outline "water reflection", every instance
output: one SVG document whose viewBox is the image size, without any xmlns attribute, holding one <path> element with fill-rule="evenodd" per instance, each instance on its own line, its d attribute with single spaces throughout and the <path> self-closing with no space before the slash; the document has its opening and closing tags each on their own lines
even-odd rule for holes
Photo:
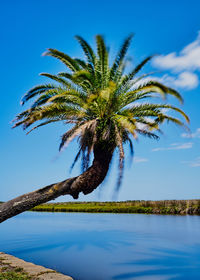
<svg viewBox="0 0 200 280">
<path fill-rule="evenodd" d="M 130 279 L 143 280 L 200 279 L 200 243 L 199 239 L 200 221 L 200 217 L 196 216 L 190 217 L 167 216 L 124 214 L 105 214 L 57 213 L 32 213 L 28 212 L 21 215 L 4 223 L 0 227 L 0 250 L 17 256 L 29 261 L 49 267 L 72 276 L 76 280 L 91 280 Z"/>
<path fill-rule="evenodd" d="M 133 268 L 133 271 L 128 273 L 121 273 L 115 276 L 111 279 L 138 279 L 136 278 L 143 279 L 141 277 L 148 280 L 150 276 L 155 276 L 151 279 L 162 279 L 159 277 L 163 276 L 163 279 L 195 279 L 199 279 L 200 274 L 199 270 L 200 266 L 200 245 L 192 247 L 189 251 L 182 251 L 171 249 L 162 248 L 156 249 L 158 248 L 152 248 L 151 251 L 145 254 L 144 259 L 139 259 L 141 260 L 136 259 L 131 261 L 119 263 L 115 265 L 124 266 L 128 266 Z M 134 271 L 137 267 L 138 271 Z M 185 249 L 188 250 L 188 248 Z"/>
<path fill-rule="evenodd" d="M 73 231 L 66 234 L 56 234 L 48 235 L 48 238 L 41 239 L 37 238 L 36 240 L 31 240 L 25 245 L 24 243 L 22 248 L 20 239 L 15 243 L 16 248 L 10 250 L 14 254 L 22 254 L 28 252 L 48 250 L 54 249 L 59 247 L 63 250 L 67 250 L 72 247 L 79 251 L 86 250 L 88 246 L 92 246 L 103 249 L 109 251 L 114 249 L 119 246 L 128 246 L 134 244 L 120 239 L 123 233 L 124 232 L 114 232 L 116 231 L 102 232 L 97 231 L 87 232 L 77 231 L 75 232 Z M 33 244 L 30 247 L 30 241 Z"/>
</svg>

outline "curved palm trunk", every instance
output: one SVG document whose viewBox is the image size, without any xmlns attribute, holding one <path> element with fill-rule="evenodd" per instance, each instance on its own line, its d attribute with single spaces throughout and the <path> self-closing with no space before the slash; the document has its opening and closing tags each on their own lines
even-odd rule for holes
<svg viewBox="0 0 200 280">
<path fill-rule="evenodd" d="M 11 200 L 0 205 L 0 223 L 16 215 L 32 208 L 40 204 L 54 199 L 62 195 L 70 194 L 73 198 L 77 199 L 80 192 L 87 194 L 91 192 L 98 187 L 106 177 L 113 152 L 99 146 L 94 146 L 94 159 L 91 167 L 88 168 L 85 172 L 78 176 L 73 178 L 68 179 L 58 183 L 53 184 L 29 193 L 20 196 Z"/>
</svg>

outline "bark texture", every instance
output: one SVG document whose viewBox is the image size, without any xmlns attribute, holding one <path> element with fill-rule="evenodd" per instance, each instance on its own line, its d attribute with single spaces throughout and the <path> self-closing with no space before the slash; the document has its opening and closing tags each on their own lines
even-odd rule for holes
<svg viewBox="0 0 200 280">
<path fill-rule="evenodd" d="M 50 185 L 32 192 L 25 194 L 11 200 L 0 205 L 0 223 L 18 214 L 31 209 L 39 204 L 44 203 L 57 198 L 62 195 L 70 195 L 74 198 L 77 199 L 81 191 L 85 194 L 89 194 L 100 185 L 106 176 L 108 171 L 110 162 L 112 157 L 113 151 L 103 147 L 97 144 L 94 148 L 94 159 L 92 165 L 85 172 L 78 176 L 56 183 Z"/>
</svg>

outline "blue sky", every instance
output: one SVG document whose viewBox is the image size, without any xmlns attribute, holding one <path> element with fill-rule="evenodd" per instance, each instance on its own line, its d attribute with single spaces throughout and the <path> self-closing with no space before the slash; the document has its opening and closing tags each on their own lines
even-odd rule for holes
<svg viewBox="0 0 200 280">
<path fill-rule="evenodd" d="M 181 107 L 190 117 L 191 135 L 174 125 L 163 125 L 164 134 L 159 141 L 141 138 L 134 144 L 135 160 L 131 167 L 127 159 L 123 184 L 118 196 L 119 200 L 149 199 L 153 200 L 164 199 L 183 199 L 200 198 L 200 189 L 199 185 L 200 175 L 200 59 L 200 19 L 199 14 L 200 4 L 198 0 L 183 1 L 137 0 L 83 1 L 51 0 L 7 1 L 1 2 L 0 17 L 1 88 L 0 122 L 1 128 L 1 159 L 0 163 L 1 177 L 0 200 L 4 201 L 16 196 L 64 179 L 70 176 L 79 174 L 80 170 L 78 165 L 70 175 L 69 168 L 72 162 L 77 147 L 76 143 L 71 144 L 65 152 L 58 156 L 58 149 L 60 137 L 65 131 L 65 126 L 61 124 L 56 126 L 52 125 L 40 129 L 27 136 L 21 128 L 11 129 L 10 121 L 22 110 L 19 103 L 21 98 L 27 90 L 36 85 L 48 81 L 43 77 L 39 77 L 39 73 L 44 72 L 55 73 L 64 70 L 63 66 L 53 58 L 40 56 L 48 48 L 55 48 L 65 52 L 74 57 L 82 57 L 82 52 L 73 36 L 79 34 L 94 46 L 94 35 L 103 34 L 110 49 L 111 54 L 115 54 L 122 41 L 129 33 L 134 32 L 135 36 L 129 51 L 129 56 L 133 57 L 133 64 L 139 62 L 146 56 L 154 53 L 159 54 L 144 70 L 159 71 L 157 78 L 166 84 L 175 88 L 183 95 L 185 102 Z M 117 175 L 116 161 L 114 161 L 108 177 L 103 185 L 93 193 L 87 196 L 80 195 L 80 200 L 111 200 Z M 57 199 L 61 201 L 73 200 L 68 196 Z M 175 105 L 179 105 L 174 99 L 170 99 Z"/>
</svg>

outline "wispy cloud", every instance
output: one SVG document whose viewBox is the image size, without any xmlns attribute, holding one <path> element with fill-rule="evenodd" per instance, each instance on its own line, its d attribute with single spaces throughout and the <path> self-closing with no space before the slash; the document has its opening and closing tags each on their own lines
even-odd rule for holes
<svg viewBox="0 0 200 280">
<path fill-rule="evenodd" d="M 200 157 L 197 157 L 197 158 L 191 161 L 182 161 L 182 163 L 186 163 L 187 164 L 191 167 L 200 167 Z"/>
<path fill-rule="evenodd" d="M 185 71 L 175 76 L 174 76 L 166 74 L 160 79 L 160 81 L 170 86 L 187 89 L 187 90 L 196 88 L 198 86 L 199 82 L 198 76 L 194 73 L 186 71 Z"/>
<path fill-rule="evenodd" d="M 153 65 L 160 69 L 167 70 L 171 72 L 170 74 L 165 74 L 162 78 L 163 82 L 167 83 L 168 85 L 186 89 L 193 89 L 197 87 L 199 83 L 198 75 L 195 73 L 200 71 L 200 32 L 198 32 L 198 36 L 194 41 L 183 48 L 179 53 L 173 52 L 166 55 L 162 55 L 155 57 L 153 61 Z"/>
<path fill-rule="evenodd" d="M 134 162 L 136 163 L 140 163 L 150 161 L 146 158 L 138 157 L 134 157 Z"/>
<path fill-rule="evenodd" d="M 193 133 L 183 133 L 182 132 L 181 137 L 186 138 L 200 138 L 200 128 L 197 128 L 195 132 Z"/>
<path fill-rule="evenodd" d="M 195 41 L 186 46 L 181 50 L 179 54 L 175 52 L 171 53 L 167 55 L 161 55 L 157 57 L 155 57 L 154 61 L 155 65 L 157 65 L 161 68 L 166 69 L 170 69 L 174 71 L 177 71 L 192 70 L 200 69 L 200 32 L 198 32 L 198 35 Z"/>
<path fill-rule="evenodd" d="M 193 144 L 192 142 L 188 142 L 186 143 L 173 143 L 168 147 L 160 147 L 152 149 L 153 152 L 161 151 L 170 150 L 177 150 L 188 149 L 192 148 Z"/>
</svg>

